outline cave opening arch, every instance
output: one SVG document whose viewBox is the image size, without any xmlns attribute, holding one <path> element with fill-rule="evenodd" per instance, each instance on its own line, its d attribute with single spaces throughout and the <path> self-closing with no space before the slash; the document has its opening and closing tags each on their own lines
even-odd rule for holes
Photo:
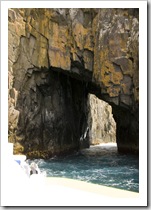
<svg viewBox="0 0 151 210">
<path fill-rule="evenodd" d="M 62 155 L 71 153 L 78 150 L 89 146 L 88 135 L 85 131 L 87 127 L 87 99 L 88 93 L 86 83 L 82 81 L 73 78 L 60 72 L 52 71 L 49 69 L 33 69 L 30 73 L 30 75 L 28 70 L 17 99 L 16 108 L 19 112 L 19 118 L 14 147 L 14 153 L 24 153 L 30 158 L 48 158 L 55 155 Z M 14 83 L 14 89 L 18 90 L 18 82 Z M 13 136 L 9 134 L 9 141 L 12 141 Z M 83 138 L 83 133 L 85 134 Z"/>
<path fill-rule="evenodd" d="M 18 97 L 16 108 L 20 113 L 19 115 L 18 128 L 16 132 L 15 145 L 15 153 L 24 153 L 30 158 L 48 158 L 57 155 L 65 155 L 84 148 L 88 148 L 93 143 L 89 140 L 92 136 L 92 129 L 90 129 L 90 104 L 97 100 L 100 101 L 101 96 L 98 88 L 91 83 L 67 73 L 65 74 L 60 70 L 43 68 L 39 69 L 36 68 L 28 70 Z M 116 128 L 117 126 L 115 137 L 119 152 L 132 152 L 127 144 L 127 141 L 129 143 L 128 135 L 133 135 L 126 130 L 130 128 L 130 123 L 133 118 L 131 116 L 128 110 L 120 108 L 111 103 L 112 107 L 113 116 L 116 122 Z M 17 91 L 18 86 L 18 82 L 14 83 L 14 87 Z M 89 101 L 93 95 L 93 101 Z M 107 122 L 107 126 L 111 123 Z M 110 134 L 107 138 L 111 138 Z M 95 132 L 99 131 L 100 127 Z M 92 116 L 95 113 L 91 113 Z M 98 136 L 101 134 L 98 132 Z M 106 129 L 105 127 L 101 129 Z"/>
</svg>

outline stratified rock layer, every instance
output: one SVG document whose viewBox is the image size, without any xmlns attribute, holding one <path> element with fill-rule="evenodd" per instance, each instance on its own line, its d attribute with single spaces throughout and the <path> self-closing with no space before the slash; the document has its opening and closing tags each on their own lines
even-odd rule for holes
<svg viewBox="0 0 151 210">
<path fill-rule="evenodd" d="M 65 153 L 79 148 L 88 146 L 87 111 L 86 101 L 87 101 L 88 92 L 96 95 L 101 99 L 110 103 L 112 106 L 114 118 L 117 124 L 117 138 L 118 150 L 122 152 L 127 152 L 138 153 L 139 143 L 139 119 L 138 114 L 139 110 L 138 45 L 138 29 L 139 25 L 138 16 L 138 9 L 41 9 L 31 9 L 9 9 L 8 14 L 8 55 L 9 103 L 9 141 L 14 143 L 14 152 L 27 154 L 32 157 L 47 157 L 53 154 Z"/>
</svg>

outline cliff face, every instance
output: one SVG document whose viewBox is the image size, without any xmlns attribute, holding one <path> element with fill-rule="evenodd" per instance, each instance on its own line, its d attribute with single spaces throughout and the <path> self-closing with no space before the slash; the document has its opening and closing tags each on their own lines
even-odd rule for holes
<svg viewBox="0 0 151 210">
<path fill-rule="evenodd" d="M 95 95 L 91 94 L 89 94 L 88 99 L 88 118 L 89 136 L 89 141 L 91 145 L 96 145 L 96 144 L 112 142 L 116 142 L 116 124 L 112 114 L 112 107 L 107 103 L 103 101 L 98 99 Z"/>
<path fill-rule="evenodd" d="M 9 9 L 8 14 L 8 53 L 9 103 L 9 141 L 14 142 L 15 146 L 15 152 L 25 153 L 32 157 L 46 157 L 56 154 L 63 153 L 88 146 L 88 123 L 87 105 L 88 93 L 92 93 L 101 99 L 110 103 L 112 106 L 114 118 L 117 124 L 117 131 L 116 135 L 119 152 L 138 152 L 139 140 L 139 134 L 138 130 L 139 126 L 138 107 L 139 102 L 138 43 L 138 27 L 139 25 L 137 9 L 50 9 Z"/>
</svg>

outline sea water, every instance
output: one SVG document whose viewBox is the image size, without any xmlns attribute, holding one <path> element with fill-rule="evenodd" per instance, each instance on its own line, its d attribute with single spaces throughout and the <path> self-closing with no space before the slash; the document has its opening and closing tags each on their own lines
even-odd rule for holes
<svg viewBox="0 0 151 210">
<path fill-rule="evenodd" d="M 38 159 L 34 160 L 38 165 L 41 170 L 46 172 L 48 177 L 61 177 L 75 179 L 84 181 L 96 184 L 123 189 L 136 192 L 139 192 L 139 164 L 138 157 L 134 155 L 121 155 L 116 152 L 103 152 L 98 155 L 94 155 L 94 152 L 90 154 L 78 152 L 78 153 L 69 156 L 63 157 L 54 157 L 48 160 Z"/>
</svg>

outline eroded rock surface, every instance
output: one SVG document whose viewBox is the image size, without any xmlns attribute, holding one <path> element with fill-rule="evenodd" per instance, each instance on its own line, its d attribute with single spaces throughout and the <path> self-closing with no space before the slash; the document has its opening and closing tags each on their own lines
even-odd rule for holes
<svg viewBox="0 0 151 210">
<path fill-rule="evenodd" d="M 9 101 L 9 141 L 14 143 L 16 153 L 26 153 L 37 151 L 41 151 L 41 153 L 36 153 L 36 157 L 45 156 L 44 151 L 49 151 L 46 156 L 51 156 L 54 151 L 60 152 L 66 152 L 78 147 L 80 141 L 84 141 L 86 145 L 87 140 L 87 117 L 85 104 L 88 92 L 95 94 L 100 98 L 112 104 L 113 114 L 117 124 L 117 142 L 119 151 L 138 153 L 139 140 L 138 129 L 139 128 L 138 113 L 139 102 L 138 45 L 139 22 L 138 18 L 139 14 L 137 9 L 45 9 L 31 9 L 9 9 L 8 14 L 8 57 Z M 82 124 L 80 129 L 77 127 L 81 117 L 80 113 L 84 113 L 86 119 L 82 119 Z M 67 140 L 66 135 L 70 136 L 70 140 Z M 69 110 L 69 117 L 66 116 Z M 33 151 L 29 151 L 31 147 Z"/>
</svg>

